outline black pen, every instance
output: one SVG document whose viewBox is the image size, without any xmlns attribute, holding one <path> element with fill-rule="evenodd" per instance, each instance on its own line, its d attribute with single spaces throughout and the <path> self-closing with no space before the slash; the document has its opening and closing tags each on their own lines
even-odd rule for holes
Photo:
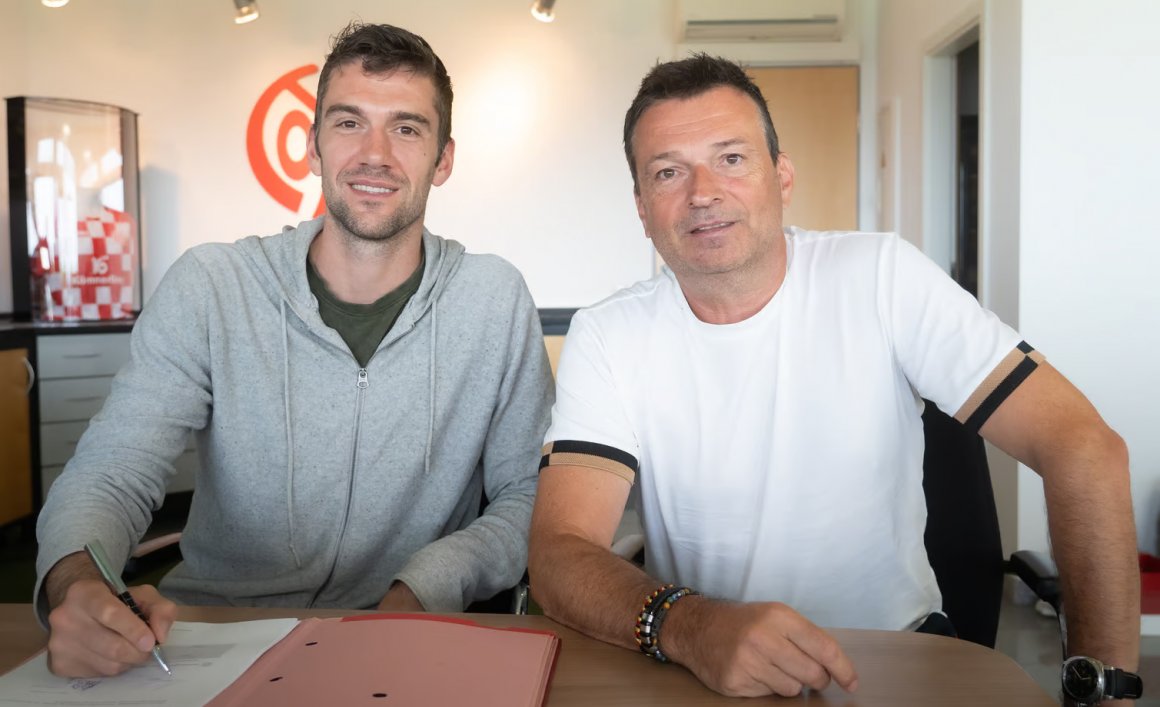
<svg viewBox="0 0 1160 707">
<path fill-rule="evenodd" d="M 106 583 L 116 596 L 128 607 L 149 627 L 149 621 L 137 605 L 121 579 L 119 573 L 112 572 L 101 543 L 96 539 L 84 546 L 85 551 L 99 571 Z M 159 644 L 155 643 L 151 653 L 158 664 L 168 675 L 172 676 L 172 671 L 162 656 Z"/>
</svg>

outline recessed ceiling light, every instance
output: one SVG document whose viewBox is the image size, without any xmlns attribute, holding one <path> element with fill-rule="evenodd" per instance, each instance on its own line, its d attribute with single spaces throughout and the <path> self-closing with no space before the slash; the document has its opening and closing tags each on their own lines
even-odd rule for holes
<svg viewBox="0 0 1160 707">
<path fill-rule="evenodd" d="M 542 22 L 549 23 L 554 20 L 554 16 L 553 7 L 556 0 L 535 0 L 531 7 L 531 13 L 534 18 Z"/>
<path fill-rule="evenodd" d="M 233 0 L 237 11 L 234 20 L 236 24 L 244 24 L 258 19 L 260 14 L 256 0 Z"/>
</svg>

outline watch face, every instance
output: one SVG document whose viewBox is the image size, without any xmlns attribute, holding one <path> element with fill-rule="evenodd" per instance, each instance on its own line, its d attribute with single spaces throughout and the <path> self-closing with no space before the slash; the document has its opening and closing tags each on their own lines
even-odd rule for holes
<svg viewBox="0 0 1160 707">
<path fill-rule="evenodd" d="M 1078 657 L 1067 659 L 1063 666 L 1062 682 L 1065 693 L 1071 698 L 1082 701 L 1090 701 L 1102 697 L 1103 687 L 1101 678 L 1103 674 L 1102 668 L 1089 659 Z"/>
</svg>

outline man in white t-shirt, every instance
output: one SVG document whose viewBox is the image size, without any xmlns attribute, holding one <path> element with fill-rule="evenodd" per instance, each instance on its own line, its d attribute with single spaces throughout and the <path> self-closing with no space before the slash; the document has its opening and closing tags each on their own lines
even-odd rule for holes
<svg viewBox="0 0 1160 707">
<path fill-rule="evenodd" d="M 1138 663 L 1139 585 L 1126 447 L 1081 394 L 1024 341 L 910 245 L 893 234 L 808 232 L 782 228 L 782 210 L 792 194 L 794 167 L 779 149 L 764 97 L 739 66 L 702 55 L 656 66 L 644 80 L 625 121 L 625 145 L 644 231 L 671 269 L 575 314 L 562 354 L 552 425 L 547 434 L 530 544 L 531 590 L 549 616 L 603 640 L 683 664 L 714 690 L 733 695 L 798 694 L 804 686 L 822 689 L 833 679 L 848 691 L 857 688 L 857 672 L 837 643 L 818 626 L 913 630 L 940 615 L 941 598 L 922 543 L 926 514 L 922 485 L 923 397 L 1042 474 L 1068 617 L 1069 649 L 1130 670 Z M 639 485 L 648 572 L 613 556 L 609 547 L 633 482 Z"/>
</svg>

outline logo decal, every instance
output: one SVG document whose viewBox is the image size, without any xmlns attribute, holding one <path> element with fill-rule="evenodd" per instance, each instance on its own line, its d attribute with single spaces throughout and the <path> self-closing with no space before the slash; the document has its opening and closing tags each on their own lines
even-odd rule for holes
<svg viewBox="0 0 1160 707">
<path fill-rule="evenodd" d="M 322 214 L 325 209 L 320 186 L 311 173 L 306 150 L 315 104 L 315 97 L 312 92 L 302 86 L 301 81 L 316 74 L 319 68 L 312 64 L 294 69 L 277 79 L 261 94 L 250 115 L 246 135 L 247 154 L 252 171 L 262 187 L 277 203 L 304 218 L 311 218 Z"/>
</svg>

